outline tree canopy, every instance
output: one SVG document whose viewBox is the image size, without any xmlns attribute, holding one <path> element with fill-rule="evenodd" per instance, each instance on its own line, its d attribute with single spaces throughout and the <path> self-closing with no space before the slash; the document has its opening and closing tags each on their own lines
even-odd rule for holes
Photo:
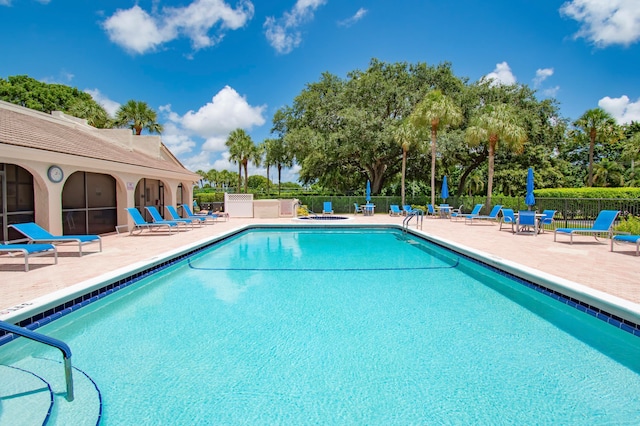
<svg viewBox="0 0 640 426">
<path fill-rule="evenodd" d="M 10 76 L 5 80 L 0 77 L 0 100 L 15 104 L 42 112 L 49 113 L 53 111 L 60 111 L 76 117 L 86 119 L 90 125 L 100 128 L 111 128 L 112 124 L 105 109 L 101 106 L 87 93 L 72 87 L 60 84 L 51 84 L 38 81 L 25 75 Z"/>
<path fill-rule="evenodd" d="M 449 63 L 436 65 L 400 63 L 390 64 L 372 58 L 368 69 L 351 71 L 344 79 L 325 71 L 318 81 L 307 84 L 291 105 L 277 111 L 273 119 L 273 128 L 285 141 L 300 168 L 300 181 L 305 184 L 316 184 L 340 193 L 349 193 L 363 188 L 369 178 L 374 194 L 385 192 L 391 187 L 403 188 L 405 184 L 397 185 L 405 175 L 407 180 L 432 191 L 440 185 L 444 175 L 448 175 L 458 194 L 497 189 L 512 195 L 525 193 L 526 178 L 521 171 L 534 166 L 541 187 L 552 187 L 575 184 L 578 173 L 565 155 L 566 149 L 568 121 L 560 116 L 558 104 L 554 99 L 537 100 L 533 90 L 524 85 L 500 85 L 484 81 L 473 83 L 455 75 Z M 478 115 L 491 108 L 501 110 L 506 104 L 521 134 L 514 140 L 504 135 L 505 148 L 518 141 L 516 149 L 496 149 L 487 136 L 485 143 L 470 140 L 467 130 L 470 126 L 478 128 Z M 403 121 L 412 117 L 414 126 L 423 129 L 413 141 L 403 129 Z M 489 180 L 490 162 L 495 162 L 494 176 Z"/>
<path fill-rule="evenodd" d="M 462 85 L 462 81 L 454 76 L 449 63 L 431 67 L 423 63 L 415 64 L 401 63 L 389 64 L 373 59 L 366 71 L 354 70 L 343 79 L 327 72 L 323 73 L 319 82 L 311 83 L 294 99 L 293 106 L 281 109 L 274 118 L 274 129 L 286 129 L 284 138 L 300 166 L 300 180 L 306 184 L 318 182 L 325 187 L 344 192 L 361 187 L 370 179 L 373 194 L 379 193 L 387 181 L 394 178 L 400 170 L 401 149 L 394 139 L 395 130 L 401 120 L 409 116 L 415 107 L 430 89 L 439 88 L 445 92 Z"/>
</svg>

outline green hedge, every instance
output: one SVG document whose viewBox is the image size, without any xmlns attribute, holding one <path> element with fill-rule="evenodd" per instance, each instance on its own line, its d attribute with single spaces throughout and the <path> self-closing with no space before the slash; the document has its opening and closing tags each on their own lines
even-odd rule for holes
<svg viewBox="0 0 640 426">
<path fill-rule="evenodd" d="M 640 198 L 640 188 L 624 187 L 626 188 L 606 188 L 593 187 L 589 188 L 552 188 L 535 190 L 534 193 L 535 197 L 548 198 L 567 198 L 571 199 L 580 198 L 609 199 L 635 199 Z"/>
<path fill-rule="evenodd" d="M 224 202 L 224 192 L 199 192 L 201 193 L 194 194 L 194 198 L 200 206 L 201 202 Z"/>
</svg>

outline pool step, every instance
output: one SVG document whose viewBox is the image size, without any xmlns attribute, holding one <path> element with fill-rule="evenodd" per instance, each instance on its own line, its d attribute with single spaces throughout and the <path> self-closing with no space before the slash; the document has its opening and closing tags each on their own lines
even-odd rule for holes
<svg viewBox="0 0 640 426">
<path fill-rule="evenodd" d="M 94 426 L 98 424 L 101 416 L 101 398 L 99 390 L 93 381 L 83 372 L 75 368 L 73 369 L 74 401 L 69 402 L 65 399 L 66 391 L 66 385 L 63 367 L 61 362 L 43 358 L 27 357 L 11 365 L 40 378 L 43 382 L 40 387 L 50 387 L 49 401 L 53 400 L 47 425 L 69 425 L 80 426 L 89 425 Z M 48 409 L 43 411 L 40 407 L 35 407 L 26 402 L 25 408 L 17 418 L 12 415 L 13 422 L 5 423 L 4 413 L 0 414 L 0 426 L 7 424 L 16 425 L 15 419 L 19 419 L 23 416 L 37 410 L 46 416 Z M 6 377 L 3 371 L 0 375 L 0 380 L 4 382 Z M 23 424 L 45 424 L 42 422 L 29 422 Z M 9 383 L 15 380 L 8 379 Z M 23 399 L 21 395 L 18 399 Z"/>
<path fill-rule="evenodd" d="M 0 365 L 0 425 L 40 425 L 44 424 L 53 405 L 53 394 L 51 389 L 45 381 L 33 373 L 9 366 Z"/>
</svg>

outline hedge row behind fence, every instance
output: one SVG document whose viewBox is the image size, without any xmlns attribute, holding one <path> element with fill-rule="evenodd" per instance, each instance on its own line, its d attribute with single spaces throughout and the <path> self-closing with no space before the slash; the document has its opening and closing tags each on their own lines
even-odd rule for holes
<svg viewBox="0 0 640 426">
<path fill-rule="evenodd" d="M 557 227 L 571 227 L 590 226 L 601 210 L 620 210 L 623 218 L 629 215 L 640 216 L 640 195 L 640 188 L 616 188 L 615 193 L 604 191 L 612 198 L 582 198 L 588 194 L 594 196 L 598 188 L 579 188 L 577 189 L 552 189 L 537 190 L 535 194 L 550 195 L 554 196 L 536 196 L 536 205 L 532 208 L 540 212 L 547 209 L 556 210 L 555 220 Z M 354 214 L 356 202 L 358 205 L 366 203 L 364 196 L 330 196 L 302 195 L 297 197 L 302 205 L 306 205 L 311 212 L 322 213 L 324 201 L 331 201 L 334 213 L 339 214 Z M 461 206 L 464 213 L 470 212 L 476 204 L 485 204 L 486 197 L 457 196 L 448 198 L 446 202 L 456 208 Z M 372 196 L 371 201 L 375 206 L 375 213 L 389 213 L 391 203 L 401 207 L 401 196 Z M 523 197 L 515 197 L 493 196 L 492 205 L 499 204 L 506 208 L 511 208 L 515 210 L 528 210 Z M 225 193 L 199 193 L 194 196 L 200 205 L 203 202 L 223 202 Z M 431 198 L 427 195 L 416 197 L 406 197 L 406 204 L 424 209 Z M 492 206 L 484 206 L 480 214 L 488 214 Z M 436 203 L 442 203 L 442 199 L 436 197 Z M 256 199 L 264 198 L 256 194 Z M 272 194 L 271 198 L 278 197 Z"/>
<path fill-rule="evenodd" d="M 544 210 L 556 210 L 555 219 L 557 227 L 587 227 L 591 225 L 601 210 L 619 210 L 622 218 L 629 215 L 640 216 L 640 198 L 628 199 L 616 198 L 598 199 L 576 198 L 547 198 L 537 197 L 536 205 L 531 208 L 540 212 Z M 324 201 L 331 201 L 334 213 L 339 214 L 354 214 L 355 204 L 366 204 L 363 196 L 306 196 L 300 198 L 301 204 L 306 205 L 312 212 L 322 213 Z M 446 200 L 448 204 L 456 208 L 462 206 L 463 213 L 469 213 L 473 208 L 475 204 L 485 204 L 487 197 L 451 197 Z M 510 208 L 516 211 L 530 209 L 525 203 L 523 197 L 503 197 L 497 196 L 492 198 L 492 205 L 500 204 L 505 208 Z M 371 201 L 375 206 L 376 213 L 389 213 L 391 203 L 401 206 L 401 197 L 372 196 Z M 425 196 L 420 197 L 406 197 L 406 203 L 424 209 L 428 202 Z M 488 214 L 492 206 L 484 206 L 480 214 Z M 438 198 L 436 202 L 443 201 Z"/>
</svg>

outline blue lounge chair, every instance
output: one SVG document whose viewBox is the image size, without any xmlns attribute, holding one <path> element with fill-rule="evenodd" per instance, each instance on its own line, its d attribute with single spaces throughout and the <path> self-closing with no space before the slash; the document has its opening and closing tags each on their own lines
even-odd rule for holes
<svg viewBox="0 0 640 426">
<path fill-rule="evenodd" d="M 363 211 L 361 207 L 356 203 L 354 203 L 354 214 L 363 213 Z"/>
<path fill-rule="evenodd" d="M 190 223 L 192 224 L 197 223 L 200 227 L 204 220 L 205 219 L 189 218 L 182 218 L 174 206 L 168 205 L 170 206 L 165 206 L 169 214 L 170 218 L 170 220 L 183 221 L 186 223 Z"/>
<path fill-rule="evenodd" d="M 332 202 L 330 201 L 325 201 L 323 205 L 323 214 L 333 214 Z"/>
<path fill-rule="evenodd" d="M 499 230 L 501 230 L 504 223 L 505 226 L 509 224 L 510 224 L 511 228 L 511 232 L 514 233 L 516 232 L 515 227 L 516 220 L 514 210 L 512 209 L 502 209 L 502 216 L 500 220 L 500 226 Z"/>
<path fill-rule="evenodd" d="M 465 224 L 473 224 L 473 221 L 477 221 L 484 220 L 496 222 L 499 218 L 499 214 L 502 208 L 501 204 L 494 206 L 489 215 L 485 215 L 465 216 Z"/>
<path fill-rule="evenodd" d="M 532 234 L 537 237 L 538 231 L 538 221 L 536 217 L 536 212 L 532 210 L 520 210 L 518 216 L 516 223 L 516 234 Z"/>
<path fill-rule="evenodd" d="M 619 242 L 624 243 L 630 243 L 636 245 L 636 250 L 635 255 L 638 256 L 640 255 L 640 235 L 614 235 L 611 239 L 611 250 L 613 253 L 614 242 L 619 243 Z"/>
<path fill-rule="evenodd" d="M 0 253 L 9 253 L 10 257 L 14 253 L 22 254 L 25 259 L 25 272 L 29 272 L 29 265 L 28 261 L 30 257 L 42 256 L 53 252 L 56 265 L 57 263 L 57 248 L 52 244 L 0 244 Z"/>
<path fill-rule="evenodd" d="M 159 212 L 155 206 L 145 206 L 145 208 L 149 213 L 153 219 L 153 223 L 157 223 L 157 224 L 161 223 L 172 222 L 178 225 L 185 225 L 190 224 L 193 229 L 193 221 L 190 219 L 183 219 L 167 220 L 163 219 Z"/>
<path fill-rule="evenodd" d="M 455 208 L 451 210 L 450 219 L 452 220 L 459 217 L 463 214 L 463 212 L 462 210 L 464 206 L 462 204 L 458 207 L 460 208 L 455 209 Z"/>
<path fill-rule="evenodd" d="M 540 231 L 543 232 L 545 231 L 545 225 L 553 225 L 554 221 L 554 217 L 556 212 L 556 210 L 544 210 L 543 212 L 544 216 L 540 219 L 539 223 Z"/>
<path fill-rule="evenodd" d="M 409 205 L 403 205 L 403 214 L 405 215 L 409 215 L 415 213 L 416 210 L 414 209 Z"/>
<path fill-rule="evenodd" d="M 32 243 L 41 243 L 58 244 L 73 243 L 78 244 L 79 250 L 79 255 L 83 256 L 82 246 L 94 243 L 99 243 L 100 253 L 102 250 L 102 241 L 100 236 L 96 235 L 72 235 L 54 236 L 34 222 L 27 223 L 13 224 L 8 226 L 15 229 L 22 234 Z"/>
<path fill-rule="evenodd" d="M 461 213 L 453 214 L 452 212 L 452 218 L 451 216 L 452 221 L 455 217 L 456 221 L 459 218 L 464 218 L 474 216 L 478 216 L 483 206 L 483 204 L 476 204 L 473 209 L 470 213 Z"/>
<path fill-rule="evenodd" d="M 390 216 L 401 216 L 403 213 L 400 209 L 398 205 L 390 205 L 390 210 L 389 212 Z"/>
<path fill-rule="evenodd" d="M 165 221 L 164 223 L 148 222 L 145 220 L 140 212 L 137 208 L 125 208 L 131 217 L 134 222 L 134 226 L 130 230 L 130 235 L 137 231 L 140 233 L 145 229 L 147 229 L 150 231 L 156 231 L 160 229 L 165 227 L 169 230 L 169 234 L 171 234 L 172 230 L 178 228 L 178 223 L 176 222 Z"/>
<path fill-rule="evenodd" d="M 598 241 L 598 235 L 607 234 L 607 238 L 611 238 L 613 225 L 619 213 L 617 210 L 601 210 L 599 213 L 592 227 L 590 228 L 557 228 L 554 232 L 554 242 L 558 234 L 565 234 L 570 236 L 570 244 L 572 244 L 574 234 L 578 234 L 593 235 Z"/>
<path fill-rule="evenodd" d="M 187 204 L 181 204 L 183 209 L 188 218 L 194 218 L 200 220 L 204 219 L 203 223 L 210 222 L 214 224 L 221 215 L 225 215 L 226 218 L 228 218 L 228 214 L 224 213 L 216 213 L 210 212 L 207 214 L 193 214 L 193 213 Z"/>
</svg>

